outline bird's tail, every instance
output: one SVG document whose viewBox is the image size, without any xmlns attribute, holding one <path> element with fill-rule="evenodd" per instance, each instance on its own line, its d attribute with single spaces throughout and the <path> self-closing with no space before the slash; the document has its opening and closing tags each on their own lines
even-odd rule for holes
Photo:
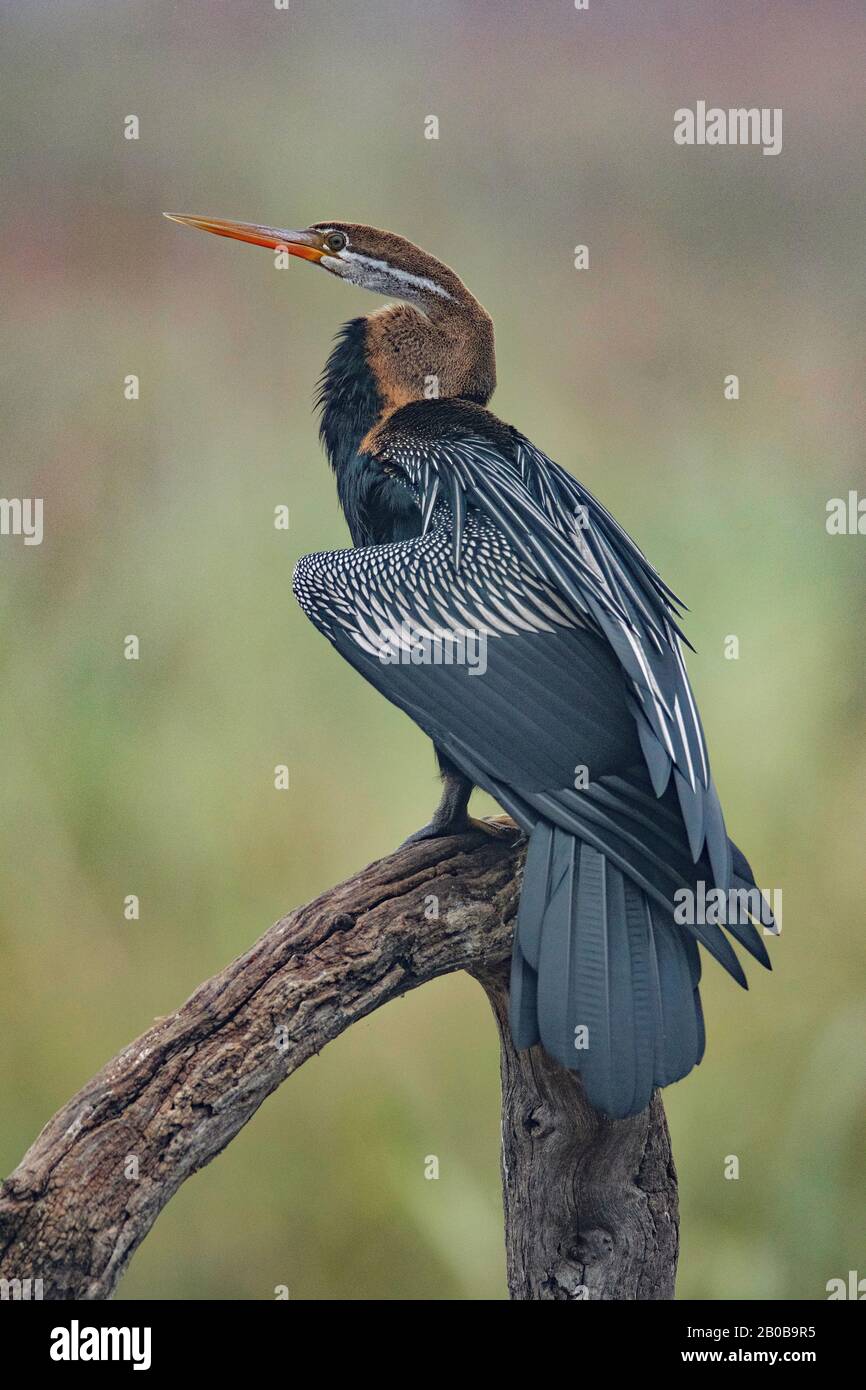
<svg viewBox="0 0 866 1390">
<path fill-rule="evenodd" d="M 604 853 L 564 830 L 539 819 L 532 833 L 527 857 L 512 961 L 511 1028 L 518 1049 L 540 1042 L 551 1056 L 580 1075 L 590 1102 L 614 1119 L 640 1112 L 649 1103 L 654 1086 L 664 1086 L 685 1076 L 703 1057 L 705 1034 L 699 988 L 701 964 L 695 935 L 675 921 L 673 904 L 668 910 L 623 873 Z M 749 931 L 736 933 L 750 951 L 769 965 L 760 937 L 749 923 Z M 748 864 L 733 844 L 736 882 L 753 881 Z"/>
</svg>

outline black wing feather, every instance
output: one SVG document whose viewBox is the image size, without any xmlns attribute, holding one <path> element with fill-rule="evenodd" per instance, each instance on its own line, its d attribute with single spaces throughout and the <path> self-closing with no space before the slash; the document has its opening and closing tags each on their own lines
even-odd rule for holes
<svg viewBox="0 0 866 1390">
<path fill-rule="evenodd" d="M 415 406 L 396 413 L 379 451 L 381 458 L 402 468 L 418 492 L 423 515 L 432 515 L 431 492 L 442 484 L 451 504 L 455 566 L 459 565 L 467 507 L 477 508 L 497 525 L 526 564 L 609 643 L 633 688 L 632 710 L 656 795 L 662 795 L 672 774 L 695 863 L 706 844 L 718 887 L 725 889 L 731 884 L 724 825 L 712 785 L 703 732 L 681 654 L 677 619 L 679 602 L 627 534 L 591 494 L 517 432 L 509 431 L 508 444 L 481 431 L 446 429 L 428 440 L 404 433 L 406 412 L 418 412 Z"/>
</svg>

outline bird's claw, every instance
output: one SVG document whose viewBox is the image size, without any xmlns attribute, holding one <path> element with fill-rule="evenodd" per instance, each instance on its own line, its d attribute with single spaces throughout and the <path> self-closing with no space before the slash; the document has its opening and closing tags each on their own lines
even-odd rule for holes
<svg viewBox="0 0 866 1390">
<path fill-rule="evenodd" d="M 443 838 L 461 833 L 467 829 L 467 824 L 455 825 L 446 824 L 440 825 L 434 821 L 414 833 L 404 840 L 398 848 L 402 849 L 410 845 L 439 838 Z"/>
<path fill-rule="evenodd" d="M 516 822 L 509 815 L 503 815 L 488 817 L 481 819 L 469 818 L 469 828 L 480 831 L 492 838 L 496 839 L 509 840 L 514 844 L 522 838 L 522 832 Z"/>
<path fill-rule="evenodd" d="M 461 820 L 444 823 L 432 822 L 410 836 L 401 844 L 400 848 L 425 841 L 468 833 L 474 831 L 481 832 L 493 839 L 511 839 L 515 842 L 521 838 L 521 831 L 511 817 L 504 815 L 481 819 L 465 816 Z"/>
</svg>

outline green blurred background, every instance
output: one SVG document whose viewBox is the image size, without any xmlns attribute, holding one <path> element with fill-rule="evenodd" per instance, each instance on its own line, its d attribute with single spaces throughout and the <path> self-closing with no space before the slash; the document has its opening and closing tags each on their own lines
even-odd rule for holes
<svg viewBox="0 0 866 1390">
<path fill-rule="evenodd" d="M 278 274 L 269 253 L 195 234 L 161 219 L 163 209 L 297 226 L 332 216 L 394 228 L 453 264 L 493 315 L 498 333 L 498 409 L 602 497 L 690 605 L 691 666 L 731 832 L 749 854 L 761 885 L 784 890 L 785 931 L 747 995 L 707 963 L 708 1058 L 666 1096 L 682 1195 L 682 1298 L 824 1298 L 826 1280 L 863 1267 L 864 1015 L 864 537 L 826 534 L 826 500 L 866 485 L 859 449 L 863 433 L 862 71 L 866 17 L 854 2 L 600 4 L 394 0 L 292 0 L 287 14 L 267 0 L 20 1 L 3 5 L 3 263 L 8 344 L 2 367 L 5 431 L 0 494 L 45 497 L 44 545 L 2 538 L 1 1163 L 7 1173 L 54 1110 L 109 1057 L 289 910 L 393 847 L 427 819 L 438 789 L 426 739 L 348 669 L 302 617 L 289 590 L 296 557 L 347 540 L 310 412 L 313 387 L 338 323 L 377 304 L 298 261 Z M 298 1299 L 497 1299 L 505 1296 L 498 1166 L 498 1058 L 494 1027 L 479 987 L 453 976 L 399 1001 L 350 1031 L 282 1088 L 219 1159 L 180 1190 L 135 1258 L 119 1297 L 270 1298 L 281 1283 Z M 674 146 L 673 111 L 697 101 L 784 108 L 783 153 Z M 126 894 L 141 895 L 141 921 L 123 920 Z M 290 766 L 291 791 L 273 790 L 273 766 Z M 125 634 L 141 637 L 141 661 L 123 660 Z M 141 400 L 123 399 L 126 373 L 141 376 Z M 274 506 L 291 507 L 290 532 L 273 529 Z M 723 377 L 740 375 L 741 400 L 724 400 Z M 590 245 L 590 270 L 572 268 L 575 244 Z M 440 1181 L 424 1180 L 425 1155 L 439 1155 Z M 140 117 L 140 140 L 122 138 L 127 114 Z M 426 115 L 439 116 L 440 140 L 424 139 Z M 740 1180 L 722 1176 L 729 1154 L 740 1157 Z M 739 636 L 740 659 L 724 659 L 727 635 Z"/>
</svg>

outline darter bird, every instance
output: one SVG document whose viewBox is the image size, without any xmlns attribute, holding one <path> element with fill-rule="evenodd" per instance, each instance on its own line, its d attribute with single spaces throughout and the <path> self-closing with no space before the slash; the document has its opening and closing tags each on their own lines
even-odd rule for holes
<svg viewBox="0 0 866 1390">
<path fill-rule="evenodd" d="M 434 742 L 443 781 L 441 802 L 417 839 L 465 831 L 473 786 L 489 792 L 529 838 L 512 959 L 511 1030 L 518 1049 L 540 1043 L 557 1062 L 579 1072 L 590 1102 L 614 1119 L 642 1111 L 655 1088 L 683 1078 L 703 1057 L 705 1033 L 699 990 L 701 944 L 745 988 L 742 967 L 719 921 L 689 919 L 688 896 L 711 888 L 754 907 L 755 880 L 747 860 L 728 837 L 680 644 L 679 602 L 628 535 L 586 488 L 487 407 L 495 385 L 494 331 L 490 317 L 451 269 L 397 234 L 354 223 L 325 220 L 298 231 L 179 215 L 175 221 L 303 258 L 335 277 L 398 301 L 343 325 L 320 385 L 321 432 L 353 548 L 306 556 L 297 565 L 292 586 L 304 612 L 355 669 L 420 726 Z M 764 965 L 770 964 L 753 912 L 722 914 L 729 935 Z M 762 899 L 761 920 L 773 925 Z"/>
</svg>

